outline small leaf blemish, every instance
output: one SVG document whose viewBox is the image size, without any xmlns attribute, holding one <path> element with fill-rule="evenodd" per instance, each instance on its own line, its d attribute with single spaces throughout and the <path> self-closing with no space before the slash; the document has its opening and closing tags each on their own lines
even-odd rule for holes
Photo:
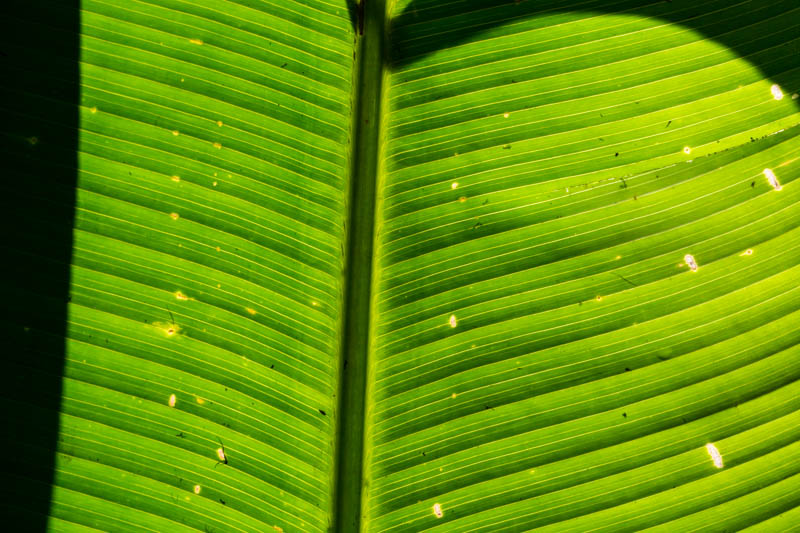
<svg viewBox="0 0 800 533">
<path fill-rule="evenodd" d="M 699 268 L 697 263 L 695 259 L 691 254 L 687 254 L 684 258 L 685 264 L 690 268 L 692 272 L 697 272 L 698 268 Z"/>
<path fill-rule="evenodd" d="M 707 443 L 706 446 L 707 451 L 711 458 L 716 468 L 723 468 L 724 465 L 722 457 L 719 451 L 713 443 Z"/>
<path fill-rule="evenodd" d="M 782 187 L 777 178 L 777 177 L 771 169 L 767 168 L 763 170 L 764 177 L 765 176 L 770 184 L 776 191 L 781 191 Z"/>
</svg>

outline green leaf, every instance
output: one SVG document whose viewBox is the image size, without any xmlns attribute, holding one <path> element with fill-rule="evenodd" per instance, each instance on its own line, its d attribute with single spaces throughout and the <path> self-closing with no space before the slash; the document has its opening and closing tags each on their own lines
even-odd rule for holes
<svg viewBox="0 0 800 533">
<path fill-rule="evenodd" d="M 60 531 L 474 531 L 791 530 L 800 507 L 800 194 L 798 10 L 795 2 L 517 1 L 455 0 L 337 1 L 15 0 L 0 10 L 9 24 L 0 41 L 9 81 L 2 86 L 3 152 L 7 175 L 3 337 L 9 350 L 0 398 L 6 417 L 3 507 L 18 528 Z"/>
</svg>

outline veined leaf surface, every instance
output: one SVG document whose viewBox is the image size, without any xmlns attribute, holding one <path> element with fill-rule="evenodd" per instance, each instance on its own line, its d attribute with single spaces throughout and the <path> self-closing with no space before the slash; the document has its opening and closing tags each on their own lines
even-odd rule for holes
<svg viewBox="0 0 800 533">
<path fill-rule="evenodd" d="M 7 211 L 19 230 L 4 245 L 10 259 L 4 292 L 11 311 L 2 328 L 14 350 L 2 396 L 10 435 L 24 450 L 8 467 L 5 508 L 26 524 L 40 523 L 55 531 L 469 531 L 788 530 L 796 524 L 799 499 L 800 211 L 795 183 L 800 171 L 798 8 L 793 2 L 719 1 L 516 2 L 404 0 L 358 4 L 342 1 L 83 0 L 78 4 L 11 4 L 2 48 L 12 75 L 4 90 L 5 148 L 11 176 L 25 185 L 10 193 Z"/>
</svg>

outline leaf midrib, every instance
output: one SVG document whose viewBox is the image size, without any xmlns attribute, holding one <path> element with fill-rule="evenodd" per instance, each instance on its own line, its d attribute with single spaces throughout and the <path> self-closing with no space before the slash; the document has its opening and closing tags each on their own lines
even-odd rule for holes
<svg viewBox="0 0 800 533">
<path fill-rule="evenodd" d="M 352 147 L 350 165 L 349 215 L 346 229 L 347 252 L 343 273 L 344 291 L 340 365 L 340 391 L 336 451 L 335 487 L 332 530 L 340 533 L 360 531 L 361 504 L 365 459 L 370 453 L 364 453 L 364 440 L 366 421 L 367 376 L 370 371 L 368 357 L 370 341 L 373 276 L 373 254 L 376 238 L 375 217 L 377 200 L 378 158 L 381 134 L 381 110 L 384 98 L 383 88 L 386 36 L 386 0 L 360 1 L 365 4 L 363 25 L 364 35 L 355 35 L 355 67 L 352 96 L 353 114 L 350 136 Z"/>
</svg>

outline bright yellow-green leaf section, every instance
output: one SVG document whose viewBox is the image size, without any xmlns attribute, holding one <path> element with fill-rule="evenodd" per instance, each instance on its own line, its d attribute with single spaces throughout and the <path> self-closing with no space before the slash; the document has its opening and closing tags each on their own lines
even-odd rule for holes
<svg viewBox="0 0 800 533">
<path fill-rule="evenodd" d="M 729 1 L 694 25 L 725 19 L 746 58 L 698 32 L 647 14 L 691 8 L 691 2 L 638 2 L 648 8 L 620 14 L 555 10 L 537 17 L 513 18 L 514 4 L 466 0 L 443 6 L 429 0 L 395 3 L 395 69 L 388 78 L 375 292 L 367 444 L 369 464 L 364 504 L 367 531 L 522 531 L 544 526 L 547 531 L 636 530 L 660 525 L 662 531 L 684 531 L 711 524 L 718 530 L 754 526 L 800 504 L 800 234 L 800 133 L 797 4 Z M 476 22 L 489 28 L 473 33 Z M 722 455 L 716 466 L 711 449 Z"/>
<path fill-rule="evenodd" d="M 79 170 L 61 434 L 52 517 L 113 532 L 148 527 L 154 530 L 325 531 L 331 520 L 339 338 L 354 36 L 345 2 L 128 0 L 122 1 L 83 0 L 82 12 Z"/>
</svg>

